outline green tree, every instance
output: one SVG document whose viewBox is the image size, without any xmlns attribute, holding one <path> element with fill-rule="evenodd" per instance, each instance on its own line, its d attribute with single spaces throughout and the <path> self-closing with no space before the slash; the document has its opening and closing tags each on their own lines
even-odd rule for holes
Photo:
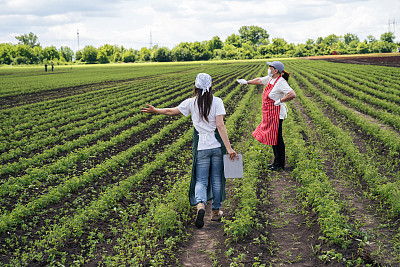
<svg viewBox="0 0 400 267">
<path fill-rule="evenodd" d="M 171 54 L 170 50 L 166 47 L 161 47 L 154 50 L 153 51 L 152 56 L 152 60 L 159 62 L 167 62 L 171 61 Z"/>
<path fill-rule="evenodd" d="M 216 59 L 225 59 L 226 57 L 226 50 L 222 49 L 215 49 L 213 52 L 213 58 Z"/>
<path fill-rule="evenodd" d="M 9 44 L 0 44 L 0 64 L 8 64 L 8 65 L 12 63 L 13 57 L 13 52 L 14 48 L 13 45 Z"/>
<path fill-rule="evenodd" d="M 44 59 L 51 60 L 58 60 L 60 59 L 60 55 L 56 47 L 55 46 L 51 46 L 43 49 L 43 55 Z"/>
<path fill-rule="evenodd" d="M 191 43 L 190 47 L 190 51 L 194 60 L 208 60 L 211 58 L 212 54 L 207 48 L 207 42 L 205 41 L 203 42 L 195 42 Z"/>
<path fill-rule="evenodd" d="M 308 50 L 311 50 L 315 44 L 313 39 L 309 39 L 307 40 L 305 46 L 306 44 L 305 48 Z"/>
<path fill-rule="evenodd" d="M 395 51 L 396 44 L 384 41 L 376 41 L 378 42 L 371 43 L 370 50 L 373 53 L 388 53 L 393 51 L 394 49 Z"/>
<path fill-rule="evenodd" d="M 225 44 L 223 45 L 232 45 L 236 47 L 237 48 L 241 47 L 242 45 L 242 40 L 240 36 L 235 34 L 231 34 L 233 35 L 228 36 L 225 41 Z"/>
<path fill-rule="evenodd" d="M 360 42 L 356 40 L 354 40 L 350 42 L 348 46 L 348 52 L 351 54 L 353 54 L 357 53 L 357 48 Z"/>
<path fill-rule="evenodd" d="M 372 35 L 368 35 L 366 39 L 367 43 L 372 43 L 377 41 L 375 37 Z"/>
<path fill-rule="evenodd" d="M 18 44 L 16 47 L 16 55 L 14 59 L 15 63 L 20 64 L 30 64 L 35 63 L 37 58 L 36 57 L 33 49 L 28 45 L 22 44 Z"/>
<path fill-rule="evenodd" d="M 173 58 L 173 60 L 180 61 L 191 61 L 193 60 L 193 56 L 191 50 L 191 43 L 187 42 L 182 42 L 180 43 L 172 49 L 171 53 Z"/>
<path fill-rule="evenodd" d="M 253 26 L 242 26 L 239 30 L 240 35 L 241 39 L 245 42 L 250 41 L 253 45 L 258 46 L 268 44 L 269 42 L 268 37 L 269 39 L 269 35 L 266 30 L 260 27 L 252 25 Z"/>
<path fill-rule="evenodd" d="M 363 42 L 359 42 L 361 43 L 358 43 L 356 50 L 358 54 L 364 54 L 369 53 L 369 48 L 367 44 Z"/>
<path fill-rule="evenodd" d="M 129 50 L 124 52 L 122 57 L 122 61 L 126 63 L 131 62 L 135 62 L 136 60 L 135 52 L 131 49 Z"/>
<path fill-rule="evenodd" d="M 15 36 L 15 37 L 18 41 L 19 44 L 22 44 L 27 45 L 32 48 L 36 46 L 40 46 L 40 43 L 36 42 L 38 41 L 38 37 L 34 34 L 31 32 L 28 34 L 24 34 L 19 36 Z"/>
<path fill-rule="evenodd" d="M 385 42 L 392 43 L 394 42 L 395 37 L 393 33 L 391 32 L 386 32 L 388 33 L 383 33 L 380 38 L 380 40 Z"/>
<path fill-rule="evenodd" d="M 192 61 L 193 59 L 192 55 L 189 49 L 188 48 L 178 47 L 180 46 L 173 48 L 171 52 L 172 54 L 173 59 L 177 61 Z"/>
<path fill-rule="evenodd" d="M 344 41 L 346 45 L 349 45 L 351 42 L 356 41 L 358 43 L 360 41 L 357 35 L 349 33 L 345 34 L 347 35 L 344 35 Z"/>
<path fill-rule="evenodd" d="M 323 39 L 323 43 L 329 46 L 331 46 L 339 41 L 340 37 L 334 34 L 332 34 L 328 36 Z"/>
<path fill-rule="evenodd" d="M 265 58 L 270 57 L 272 55 L 271 46 L 272 45 L 262 45 L 257 48 L 257 52 Z"/>
<path fill-rule="evenodd" d="M 98 51 L 99 50 L 92 46 L 85 46 L 82 52 L 82 58 L 81 58 L 83 62 L 90 63 L 96 63 L 97 59 Z"/>
<path fill-rule="evenodd" d="M 98 52 L 97 57 L 97 61 L 102 64 L 108 63 L 110 62 L 108 57 L 107 52 L 105 49 L 99 49 Z"/>
<path fill-rule="evenodd" d="M 33 50 L 33 51 L 35 58 L 35 63 L 39 63 L 43 62 L 44 58 L 44 55 L 43 50 L 41 46 L 36 46 L 32 48 Z"/>
<path fill-rule="evenodd" d="M 218 36 L 213 37 L 209 42 L 208 40 L 208 49 L 212 52 L 216 49 L 222 49 L 223 45 L 223 42 L 221 40 Z"/>
<path fill-rule="evenodd" d="M 151 50 L 145 47 L 142 47 L 139 53 L 140 60 L 143 61 L 150 61 L 151 59 Z"/>
<path fill-rule="evenodd" d="M 224 52 L 225 50 L 225 55 L 227 59 L 236 59 L 238 55 L 238 48 L 235 46 L 231 44 L 225 44 L 223 48 Z"/>
<path fill-rule="evenodd" d="M 109 45 L 110 44 L 106 44 L 98 48 L 99 52 L 101 51 L 104 51 L 105 54 L 109 60 L 110 61 L 112 60 L 113 56 L 113 55 L 115 52 L 115 46 Z"/>
<path fill-rule="evenodd" d="M 293 55 L 295 57 L 304 57 L 309 55 L 309 53 L 310 49 L 307 49 L 306 46 L 308 45 L 304 44 L 298 44 L 295 48 Z"/>
<path fill-rule="evenodd" d="M 79 50 L 75 53 L 75 60 L 78 61 L 82 59 L 82 52 L 83 51 Z"/>
<path fill-rule="evenodd" d="M 243 43 L 241 48 L 238 48 L 239 56 L 239 58 L 244 59 L 251 59 L 255 57 L 256 52 L 253 45 L 249 40 L 248 42 L 244 43 Z"/>
<path fill-rule="evenodd" d="M 339 53 L 340 54 L 349 54 L 349 46 L 348 46 L 346 45 L 344 41 L 340 40 L 332 46 L 332 51 L 335 51 Z M 353 53 L 355 53 L 355 46 L 354 49 Z M 351 48 L 353 46 L 351 45 L 350 45 Z"/>
<path fill-rule="evenodd" d="M 115 62 L 119 62 L 122 61 L 122 54 L 118 51 L 114 53 L 113 61 Z"/>
<path fill-rule="evenodd" d="M 287 50 L 288 52 L 288 45 L 286 41 L 282 38 L 275 38 L 271 40 L 273 41 L 272 42 L 269 46 L 272 53 L 272 54 L 277 55 L 281 55 L 286 53 Z"/>
<path fill-rule="evenodd" d="M 70 62 L 72 61 L 74 53 L 72 49 L 70 47 L 66 46 L 61 46 L 59 51 L 61 56 L 61 57 L 65 59 L 65 61 Z"/>
</svg>

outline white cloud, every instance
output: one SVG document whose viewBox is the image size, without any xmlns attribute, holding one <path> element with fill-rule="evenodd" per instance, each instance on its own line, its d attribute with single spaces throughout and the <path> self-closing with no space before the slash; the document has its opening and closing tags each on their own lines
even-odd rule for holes
<svg viewBox="0 0 400 267">
<path fill-rule="evenodd" d="M 101 0 L 86 1 L 82 0 L 0 0 L 0 43 L 5 42 L 16 43 L 15 36 L 32 32 L 37 35 L 42 46 L 56 46 L 67 45 L 76 51 L 77 47 L 77 28 L 80 33 L 80 48 L 86 45 L 100 46 L 106 43 L 122 45 L 137 49 L 150 44 L 150 30 L 152 34 L 152 43 L 171 48 L 181 42 L 206 41 L 217 35 L 223 40 L 233 33 L 238 34 L 239 27 L 254 25 L 264 28 L 270 35 L 270 39 L 277 37 L 283 38 L 290 43 L 305 43 L 308 38 L 326 37 L 331 34 L 342 35 L 349 33 L 357 34 L 362 41 L 370 33 L 378 39 L 381 34 L 388 31 L 388 19 L 400 20 L 400 2 L 396 0 L 307 0 L 300 1 L 244 0 L 224 0 L 220 1 L 208 0 L 199 1 L 195 0 L 119 0 L 115 1 Z"/>
</svg>

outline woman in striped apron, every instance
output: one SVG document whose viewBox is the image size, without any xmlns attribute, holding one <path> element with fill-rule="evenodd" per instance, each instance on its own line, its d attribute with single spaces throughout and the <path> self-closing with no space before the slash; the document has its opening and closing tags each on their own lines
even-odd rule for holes
<svg viewBox="0 0 400 267">
<path fill-rule="evenodd" d="M 275 61 L 267 63 L 269 67 L 268 72 L 268 76 L 257 78 L 247 81 L 243 79 L 236 80 L 241 84 L 266 85 L 262 98 L 262 121 L 252 134 L 261 143 L 272 146 L 275 158 L 273 163 L 268 166 L 269 170 L 275 171 L 284 169 L 285 161 L 285 147 L 282 135 L 282 125 L 283 121 L 287 116 L 287 112 L 285 102 L 290 101 L 296 97 L 295 93 L 288 83 L 289 73 L 285 72 L 283 63 L 279 61 Z"/>
</svg>

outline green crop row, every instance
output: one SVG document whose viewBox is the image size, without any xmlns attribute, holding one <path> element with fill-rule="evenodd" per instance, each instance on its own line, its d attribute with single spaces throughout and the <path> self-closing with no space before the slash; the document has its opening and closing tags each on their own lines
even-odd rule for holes
<svg viewBox="0 0 400 267">
<path fill-rule="evenodd" d="M 74 136 L 81 136 L 78 138 L 84 138 L 88 141 L 91 141 L 89 137 L 91 135 L 95 135 L 99 138 L 99 135 L 94 133 L 90 134 L 93 130 L 91 129 L 99 129 L 98 131 L 106 133 L 105 128 L 101 127 L 119 129 L 111 126 L 116 125 L 120 125 L 122 127 L 143 118 L 143 116 L 136 116 L 137 110 L 144 102 L 152 99 L 153 95 L 149 92 L 147 96 L 145 93 L 141 99 L 139 95 L 136 102 L 131 103 L 132 100 L 128 99 L 117 104 L 111 106 L 108 113 L 103 109 L 93 109 L 93 113 L 88 116 L 85 112 L 80 113 L 89 118 L 80 121 L 81 118 L 74 118 L 74 116 L 70 116 L 72 122 L 55 129 L 53 125 L 42 125 L 49 130 L 41 130 L 36 127 L 32 128 L 37 134 L 30 135 L 29 139 L 27 138 L 23 138 L 19 140 L 4 142 L 6 148 L 15 147 L 2 154 L 0 157 L 0 161 L 10 160 L 21 155 L 55 143 L 59 141 L 64 141 L 64 145 L 58 145 L 49 150 L 54 150 L 65 151 L 62 147 L 66 146 L 72 148 L 75 146 L 69 146 L 65 140 L 67 138 Z M 188 90 L 185 88 L 175 92 L 167 91 L 169 94 L 161 99 L 165 101 L 171 99 L 175 96 L 179 96 Z M 73 141 L 68 141 L 77 144 L 78 144 L 77 139 Z M 26 161 L 22 158 L 19 158 L 19 162 Z M 29 131 L 24 131 L 24 133 L 30 134 Z M 46 151 L 41 152 L 45 155 Z M 98 112 L 98 116 L 94 114 Z M 135 118 L 133 122 L 131 118 Z M 114 122 L 119 120 L 119 123 Z"/>
<path fill-rule="evenodd" d="M 150 125 L 159 121 L 161 117 L 154 116 L 148 123 L 139 125 L 123 132 L 124 133 L 112 138 L 109 142 L 102 141 L 97 143 L 97 145 L 83 149 L 80 153 L 69 153 L 66 158 L 60 159 L 56 163 L 46 167 L 35 170 L 35 169 L 30 170 L 28 174 L 24 176 L 16 178 L 1 185 L 0 193 L 4 196 L 6 194 L 14 195 L 25 186 L 30 185 L 32 181 L 37 182 L 41 180 L 45 180 L 51 177 L 49 174 L 62 170 L 66 170 L 74 165 L 77 161 L 86 159 L 95 153 L 102 151 L 108 147 L 113 147 L 116 143 L 120 143 L 133 134 L 141 131 Z M 142 150 L 156 141 L 153 140 L 162 138 L 166 133 L 172 130 L 170 126 L 163 128 L 168 130 L 167 131 L 163 130 L 146 141 L 139 144 L 126 151 L 142 151 Z M 108 170 L 104 168 L 103 164 L 112 164 L 110 163 L 106 162 L 84 174 L 81 180 L 87 181 L 92 180 L 93 173 L 96 173 L 95 178 Z M 174 123 L 174 127 L 181 124 L 187 120 L 181 119 Z M 224 92 L 224 90 L 220 90 L 215 94 L 218 95 Z M 67 185 L 60 185 L 59 188 L 63 188 Z M 63 193 L 69 190 L 62 189 Z M 31 202 L 26 206 L 32 206 Z M 139 116 L 148 116 L 146 115 L 140 114 Z M 73 178 L 70 180 L 75 180 L 79 178 Z M 57 187 L 52 189 L 58 191 Z M 39 198 L 41 199 L 47 196 L 46 195 Z M 21 207 L 17 206 L 16 211 Z M 164 105 L 168 105 L 170 103 L 164 103 Z M 50 203 L 49 201 L 45 201 L 46 203 Z M 40 200 L 39 203 L 44 202 Z M 111 158 L 110 162 L 113 162 Z M 67 182 L 68 185 L 71 182 Z M 35 207 L 38 205 L 32 205 Z"/>
<path fill-rule="evenodd" d="M 118 241 L 121 245 L 115 248 L 117 251 L 116 256 L 105 259 L 105 262 L 118 262 L 126 256 L 133 255 L 131 259 L 135 261 L 144 260 L 140 258 L 140 252 L 149 252 L 143 248 L 165 235 L 169 230 L 181 227 L 181 224 L 177 221 L 181 216 L 182 211 L 187 213 L 190 212 L 188 205 L 186 193 L 188 180 L 186 175 L 186 178 L 177 182 L 167 195 L 163 195 L 163 199 L 154 199 L 153 204 L 149 205 L 147 214 L 135 223 L 131 224 L 129 229 L 126 229 L 126 239 Z M 143 166 L 139 172 L 104 192 L 99 199 L 94 201 L 82 211 L 77 213 L 69 219 L 64 219 L 62 225 L 54 226 L 52 232 L 47 234 L 42 240 L 38 240 L 30 251 L 18 256 L 18 262 L 24 261 L 31 255 L 35 254 L 38 260 L 42 260 L 43 253 L 38 254 L 34 252 L 42 249 L 47 253 L 52 253 L 52 246 L 61 244 L 69 236 L 74 235 L 79 232 L 86 222 L 95 220 L 101 216 L 102 211 L 113 208 L 116 200 L 122 198 L 127 190 L 131 190 L 137 185 L 138 181 L 151 174 L 153 170 L 160 167 L 168 162 L 168 158 L 172 157 L 184 145 L 191 139 L 193 131 L 189 130 L 177 141 L 169 147 L 166 148 L 162 154 L 158 155 L 156 160 Z M 164 251 L 159 251 L 153 257 L 152 261 L 156 261 L 161 260 L 161 255 Z M 166 245 L 170 245 L 174 243 L 174 238 L 168 238 L 164 241 Z M 227 125 L 233 125 L 229 121 L 236 118 L 235 113 L 227 118 Z M 232 98 L 237 93 L 229 94 L 224 98 L 224 102 L 229 102 L 228 98 Z M 128 242 L 130 246 L 122 246 L 123 242 Z M 112 190 L 115 194 L 108 193 Z M 123 251 L 128 248 L 131 251 Z M 189 219 L 184 216 L 185 221 Z M 139 237 L 132 239 L 128 237 Z M 225 91 L 222 90 L 217 93 Z"/>
<path fill-rule="evenodd" d="M 399 113 L 400 115 L 400 106 L 395 102 L 400 103 L 400 98 L 396 95 L 381 92 L 375 89 L 372 89 L 366 85 L 361 84 L 355 80 L 351 80 L 341 75 L 333 74 L 332 73 L 326 74 L 320 71 L 315 71 L 310 68 L 305 67 L 300 70 L 298 68 L 298 72 L 304 75 L 307 73 L 313 76 L 307 75 L 311 80 L 311 82 L 316 83 L 320 86 L 324 84 L 324 88 L 331 88 L 330 92 L 339 99 L 344 101 L 352 106 L 379 118 L 384 118 L 388 117 L 392 120 L 386 119 L 389 123 L 391 122 L 398 126 L 399 122 L 396 118 Z M 368 108 L 366 102 L 384 109 L 384 111 L 374 113 L 369 110 L 376 110 L 376 108 Z M 349 96 L 342 94 L 335 89 L 334 88 L 340 89 Z M 387 111 L 394 114 L 387 114 Z"/>
<path fill-rule="evenodd" d="M 109 115 L 102 120 L 98 120 L 86 125 L 73 129 L 70 134 L 74 135 L 86 133 L 92 128 L 94 127 L 98 128 L 111 123 L 113 120 L 134 115 L 133 117 L 121 121 L 114 126 L 113 124 L 109 125 L 105 128 L 99 130 L 92 134 L 82 136 L 78 139 L 64 143 L 63 145 L 57 145 L 56 147 L 43 151 L 41 155 L 40 154 L 28 159 L 22 158 L 17 162 L 3 166 L 1 174 L 4 173 L 9 173 L 23 169 L 35 163 L 42 164 L 43 161 L 58 152 L 68 152 L 77 147 L 82 147 L 103 135 L 109 133 L 127 125 L 128 125 L 145 117 L 143 114 L 135 115 L 140 105 L 142 105 L 154 98 L 154 94 L 147 95 L 145 94 L 133 105 L 123 106 L 119 112 L 113 116 Z M 35 142 L 29 146 L 29 150 L 19 146 L 16 150 L 12 150 L 8 153 L 3 153 L 1 157 L 7 159 L 13 158 L 37 148 L 42 144 L 48 144 L 64 138 L 67 136 L 65 135 L 59 135 L 55 136 L 50 136 L 44 140 Z M 190 93 L 185 93 L 188 88 L 184 88 L 173 93 L 170 91 L 175 91 L 174 89 L 170 90 L 164 90 L 161 92 L 164 97 L 162 97 L 153 102 L 154 104 L 163 103 L 165 104 L 162 106 L 170 105 L 190 95 Z M 164 102 L 169 99 L 175 99 L 166 103 Z"/>
<path fill-rule="evenodd" d="M 304 95 L 303 90 L 298 86 L 297 81 L 292 79 L 291 84 L 302 103 L 307 109 L 309 116 L 317 123 L 333 138 L 335 138 L 337 146 L 350 162 L 353 164 L 357 171 L 363 178 L 372 192 L 383 197 L 389 206 L 393 214 L 400 214 L 400 190 L 399 181 L 391 182 L 384 175 L 380 173 L 377 167 L 373 165 L 373 163 L 365 160 L 365 156 L 362 154 L 354 143 L 351 136 L 346 133 L 339 127 L 334 125 L 318 106 Z M 306 88 L 310 90 L 312 85 L 308 85 Z M 301 80 L 299 76 L 295 77 Z"/>
<path fill-rule="evenodd" d="M 57 67 L 54 73 L 46 73 L 40 68 L 31 67 L 26 69 L 27 73 L 18 74 L 17 70 L 24 70 L 24 68 L 4 68 L 0 69 L 2 76 L 0 83 L 0 97 L 13 96 L 17 96 L 23 94 L 27 94 L 60 88 L 85 85 L 90 84 L 98 84 L 100 83 L 148 77 L 160 77 L 178 72 L 183 73 L 197 68 L 201 65 L 200 64 L 156 64 L 137 64 L 122 66 L 115 66 L 111 65 L 107 66 L 91 66 Z M 39 78 L 42 83 L 37 83 Z"/>
<path fill-rule="evenodd" d="M 351 109 L 344 106 L 334 98 L 330 96 L 325 94 L 316 88 L 313 84 L 308 81 L 309 76 L 307 76 L 307 79 L 293 72 L 293 77 L 303 83 L 304 83 L 307 88 L 311 92 L 320 99 L 328 104 L 341 114 L 345 116 L 362 129 L 368 134 L 372 135 L 379 140 L 392 149 L 391 153 L 398 153 L 400 149 L 400 138 L 398 134 L 388 129 L 384 129 L 376 123 L 372 122 Z M 324 85 L 320 85 L 329 90 L 329 86 Z M 369 107 L 368 108 L 372 113 L 374 109 Z"/>
</svg>

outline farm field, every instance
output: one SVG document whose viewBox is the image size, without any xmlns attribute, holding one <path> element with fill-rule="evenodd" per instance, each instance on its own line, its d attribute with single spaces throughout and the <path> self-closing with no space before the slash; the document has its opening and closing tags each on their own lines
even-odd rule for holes
<svg viewBox="0 0 400 267">
<path fill-rule="evenodd" d="M 0 266 L 286 266 L 399 266 L 400 260 L 400 72 L 398 67 L 327 62 L 321 60 L 283 59 L 285 70 L 291 73 L 289 83 L 296 93 L 297 98 L 288 104 L 289 111 L 283 125 L 287 164 L 284 172 L 269 172 L 266 167 L 273 159 L 272 149 L 257 142 L 250 134 L 261 121 L 261 86 L 238 85 L 237 78 L 249 79 L 267 75 L 266 61 L 239 61 L 56 67 L 54 72 L 46 72 L 38 67 L 0 67 Z M 195 77 L 200 72 L 209 73 L 213 78 L 214 94 L 223 99 L 227 114 L 225 121 L 233 148 L 244 156 L 244 179 L 227 179 L 227 198 L 223 205 L 224 217 L 221 223 L 209 221 L 210 209 L 208 204 L 204 229 L 194 228 L 195 208 L 189 206 L 187 194 L 190 180 L 192 155 L 191 146 L 193 130 L 190 118 L 143 114 L 140 109 L 146 102 L 159 107 L 176 106 L 191 95 Z"/>
</svg>

